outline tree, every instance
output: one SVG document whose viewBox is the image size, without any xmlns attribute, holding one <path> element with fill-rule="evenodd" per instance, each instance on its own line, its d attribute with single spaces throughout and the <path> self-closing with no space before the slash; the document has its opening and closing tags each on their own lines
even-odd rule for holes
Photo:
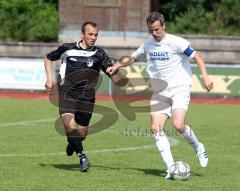
<svg viewBox="0 0 240 191">
<path fill-rule="evenodd" d="M 183 1 L 174 0 L 170 1 L 166 0 L 160 0 L 159 11 L 165 15 L 167 26 L 168 31 L 173 33 L 196 34 L 223 35 L 240 35 L 240 0 L 213 0 L 210 2 L 207 0 L 181 0 Z"/>
<path fill-rule="evenodd" d="M 0 32 L 0 39 L 6 39 L 20 41 L 56 41 L 58 38 L 58 14 L 55 6 L 51 4 L 47 3 L 42 0 L 0 0 L 0 21 L 1 25 Z"/>
</svg>

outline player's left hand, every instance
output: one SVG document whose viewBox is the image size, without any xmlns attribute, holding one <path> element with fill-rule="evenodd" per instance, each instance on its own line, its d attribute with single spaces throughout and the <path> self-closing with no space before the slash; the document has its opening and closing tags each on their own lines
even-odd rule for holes
<svg viewBox="0 0 240 191">
<path fill-rule="evenodd" d="M 211 91 L 213 88 L 213 83 L 209 78 L 208 76 L 204 78 L 205 88 L 208 90 L 206 91 Z"/>
<path fill-rule="evenodd" d="M 107 68 L 106 71 L 108 73 L 111 75 L 112 75 L 117 72 L 117 71 L 119 67 L 119 66 L 116 62 L 116 64 L 112 66 Z"/>
</svg>

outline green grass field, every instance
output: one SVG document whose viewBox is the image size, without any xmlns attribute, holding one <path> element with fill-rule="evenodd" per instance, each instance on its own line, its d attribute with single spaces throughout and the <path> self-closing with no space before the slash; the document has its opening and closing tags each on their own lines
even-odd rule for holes
<svg viewBox="0 0 240 191">
<path fill-rule="evenodd" d="M 187 161 L 191 167 L 191 177 L 185 181 L 164 181 L 164 166 L 154 145 L 154 141 L 149 132 L 149 113 L 138 114 L 136 121 L 129 121 L 119 114 L 119 119 L 113 126 L 103 131 L 88 136 L 84 144 L 88 157 L 91 162 L 91 169 L 86 173 L 82 173 L 78 170 L 79 162 L 77 156 L 69 157 L 65 156 L 66 139 L 54 129 L 54 123 L 58 116 L 58 110 L 46 100 L 22 100 L 0 99 L 0 114 L 1 118 L 0 127 L 0 191 L 38 190 L 63 191 L 69 190 L 100 191 L 134 191 L 184 191 L 197 190 L 226 191 L 240 190 L 240 137 L 240 105 L 222 105 L 192 104 L 189 110 L 187 120 L 192 126 L 201 141 L 204 142 L 209 156 L 209 166 L 203 170 L 200 166 L 197 159 L 191 147 L 178 135 L 173 132 L 169 122 L 167 126 L 167 132 L 171 138 L 172 150 L 175 161 L 180 160 Z M 113 102 L 99 101 L 96 103 L 115 109 Z M 92 122 L 99 120 L 99 116 L 94 115 Z"/>
</svg>

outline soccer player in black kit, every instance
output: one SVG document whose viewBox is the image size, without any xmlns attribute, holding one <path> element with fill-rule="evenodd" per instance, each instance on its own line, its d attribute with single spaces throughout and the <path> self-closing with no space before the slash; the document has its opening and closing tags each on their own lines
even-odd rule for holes
<svg viewBox="0 0 240 191">
<path fill-rule="evenodd" d="M 74 43 L 65 43 L 46 55 L 44 59 L 44 63 L 46 72 L 46 81 L 45 86 L 48 91 L 52 90 L 54 86 L 54 81 L 52 73 L 52 61 L 61 59 L 62 62 L 57 80 L 58 91 L 59 95 L 59 112 L 64 125 L 68 144 L 66 150 L 67 155 L 70 156 L 75 152 L 80 158 L 80 171 L 87 171 L 90 165 L 83 148 L 82 141 L 86 138 L 88 130 L 88 126 L 91 119 L 95 101 L 95 89 L 100 71 L 101 70 L 109 76 L 115 84 L 122 86 L 126 86 L 128 79 L 120 76 L 116 73 L 110 76 L 106 71 L 107 67 L 112 66 L 111 60 L 102 48 L 94 46 L 98 36 L 98 31 L 97 24 L 92 22 L 85 22 L 82 26 L 82 30 L 81 34 L 82 40 Z M 73 128 L 76 121 L 77 128 Z"/>
</svg>

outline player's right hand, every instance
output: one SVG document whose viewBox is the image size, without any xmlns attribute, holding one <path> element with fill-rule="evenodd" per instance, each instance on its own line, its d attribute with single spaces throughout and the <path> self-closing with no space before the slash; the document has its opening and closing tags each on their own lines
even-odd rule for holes
<svg viewBox="0 0 240 191">
<path fill-rule="evenodd" d="M 51 81 L 47 80 L 45 84 L 46 91 L 49 93 L 52 92 L 52 91 L 54 87 L 54 85 L 53 81 Z"/>
</svg>

